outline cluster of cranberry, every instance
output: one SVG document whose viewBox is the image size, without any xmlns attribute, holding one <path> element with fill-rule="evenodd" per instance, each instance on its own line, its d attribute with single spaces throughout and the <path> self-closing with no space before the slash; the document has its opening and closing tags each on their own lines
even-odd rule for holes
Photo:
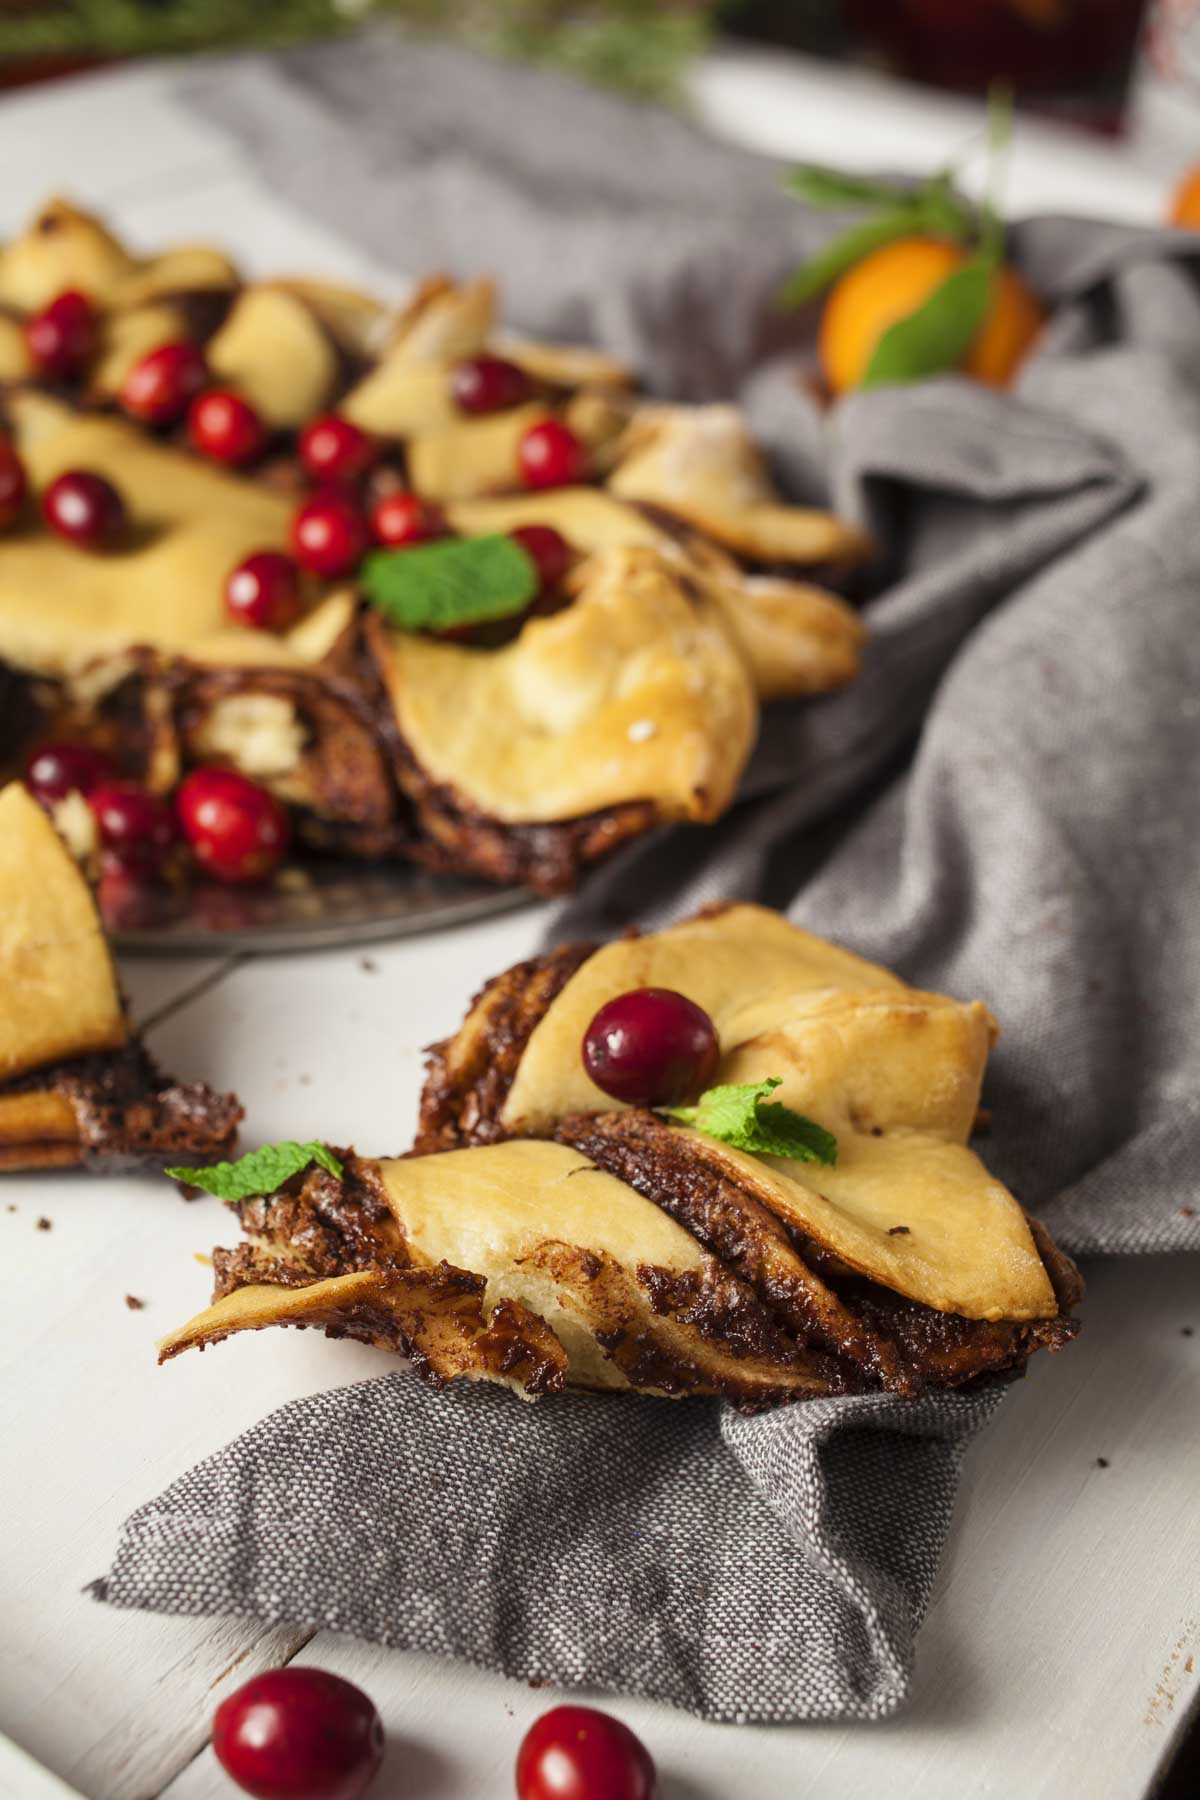
<svg viewBox="0 0 1200 1800">
<path fill-rule="evenodd" d="M 215 1713 L 212 1739 L 215 1755 L 229 1776 L 256 1800 L 361 1800 L 382 1764 L 385 1742 L 382 1720 L 370 1698 L 353 1684 L 324 1670 L 292 1666 L 259 1674 L 227 1698 Z M 517 1800 L 655 1800 L 659 1790 L 654 1762 L 638 1737 L 618 1719 L 595 1708 L 564 1704 L 542 1715 L 526 1733 L 517 1756 L 515 1772 Z"/>
<path fill-rule="evenodd" d="M 295 622 L 301 610 L 301 570 L 327 580 L 349 575 L 372 543 L 397 549 L 449 534 L 440 509 L 408 491 L 387 491 L 368 506 L 361 487 L 383 452 L 378 440 L 335 412 L 313 420 L 298 437 L 299 460 L 316 490 L 299 508 L 291 527 L 291 557 L 275 549 L 255 552 L 229 574 L 225 591 L 226 607 L 237 623 L 280 632 Z M 118 397 L 125 414 L 154 429 L 182 426 L 196 453 L 227 467 L 241 468 L 262 458 L 271 436 L 255 409 L 237 392 L 213 385 L 203 349 L 188 339 L 164 343 L 143 356 L 128 372 Z M 110 481 L 95 471 L 80 469 L 63 472 L 43 495 L 42 512 L 47 525 L 79 547 L 96 551 L 118 542 L 127 524 L 124 500 Z M 69 289 L 26 322 L 27 346 L 40 373 L 56 382 L 81 377 L 99 345 L 97 312 L 84 294 Z M 553 416 L 530 425 L 520 439 L 514 476 L 531 490 L 579 481 L 587 468 L 585 448 L 567 425 Z M 451 376 L 454 401 L 466 415 L 483 415 L 513 408 L 530 398 L 534 388 L 525 370 L 503 358 L 483 353 L 460 363 Z M 538 525 L 514 532 L 536 563 L 544 591 L 560 581 L 570 559 L 567 545 L 552 527 Z M 15 523 L 27 500 L 28 482 L 12 445 L 0 442 L 0 528 Z"/>
<path fill-rule="evenodd" d="M 144 881 L 160 877 L 184 842 L 205 871 L 225 881 L 250 882 L 275 872 L 290 837 L 286 812 L 267 790 L 233 771 L 204 767 L 191 772 L 170 802 L 119 776 L 110 759 L 94 747 L 65 743 L 44 746 L 29 763 L 27 783 L 45 806 L 52 807 L 73 792 L 82 795 L 93 811 L 106 872 Z M 292 520 L 291 556 L 273 548 L 254 552 L 229 573 L 225 588 L 226 611 L 241 625 L 276 632 L 288 629 L 301 615 L 303 572 L 330 580 L 350 573 L 372 542 L 391 549 L 407 547 L 450 535 L 442 510 L 409 491 L 385 491 L 368 507 L 362 487 L 384 452 L 378 440 L 335 412 L 311 421 L 298 438 L 299 460 L 315 489 Z M 225 466 L 242 467 L 263 455 L 270 436 L 254 409 L 234 391 L 213 386 L 203 350 L 189 340 L 165 343 L 143 356 L 128 373 L 118 397 L 125 414 L 154 429 L 182 426 L 194 451 Z M 114 485 L 94 470 L 78 469 L 62 473 L 43 494 L 42 515 L 50 527 L 80 548 L 98 550 L 118 542 L 127 524 L 124 502 Z M 99 345 L 98 318 L 85 294 L 64 291 L 26 323 L 27 346 L 40 373 L 63 383 L 82 376 Z M 580 479 L 587 460 L 580 441 L 563 422 L 550 417 L 529 427 L 519 441 L 517 474 L 528 488 L 555 487 Z M 530 398 L 532 385 L 525 371 L 504 358 L 483 354 L 460 363 L 452 374 L 453 396 L 463 414 L 482 415 L 512 408 Z M 537 567 L 542 595 L 559 586 L 571 562 L 571 548 L 553 526 L 533 524 L 512 532 Z M 16 522 L 28 499 L 27 474 L 13 446 L 0 438 L 0 530 Z"/>
<path fill-rule="evenodd" d="M 48 811 L 72 795 L 81 796 L 92 812 L 101 854 L 102 881 L 141 884 L 160 879 L 185 847 L 204 871 L 222 881 L 243 883 L 263 880 L 276 870 L 290 841 L 287 812 L 269 791 L 232 770 L 203 766 L 192 771 L 175 792 L 172 802 L 121 776 L 106 753 L 88 744 L 46 744 L 32 756 L 26 768 L 26 785 Z"/>
<path fill-rule="evenodd" d="M 300 434 L 297 446 L 300 462 L 316 490 L 300 507 L 291 524 L 291 556 L 272 549 L 252 553 L 228 575 L 225 592 L 226 609 L 237 622 L 259 629 L 283 631 L 297 620 L 301 606 L 301 571 L 329 580 L 347 576 L 372 544 L 389 549 L 405 549 L 452 534 L 442 508 L 407 489 L 389 488 L 368 504 L 361 490 L 384 449 L 377 439 L 343 416 L 331 412 L 317 417 Z M 585 468 L 584 450 L 570 428 L 554 418 L 530 426 L 519 444 L 519 471 L 527 487 L 554 486 L 579 479 Z M 526 374 L 506 360 L 482 354 L 458 365 L 453 377 L 454 397 L 465 412 L 478 414 L 510 407 L 528 391 Z M 569 567 L 571 550 L 559 532 L 549 525 L 529 525 L 511 533 L 535 562 L 543 594 L 558 586 Z M 240 416 L 250 410 L 236 395 L 211 390 L 194 402 L 188 425 L 194 446 L 216 456 L 194 423 L 201 408 L 235 408 Z"/>
</svg>

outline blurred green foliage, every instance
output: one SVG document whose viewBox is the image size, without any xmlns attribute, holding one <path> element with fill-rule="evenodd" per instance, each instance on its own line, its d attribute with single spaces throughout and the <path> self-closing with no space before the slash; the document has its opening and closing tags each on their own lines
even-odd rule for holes
<svg viewBox="0 0 1200 1800">
<path fill-rule="evenodd" d="M 41 0 L 0 0 L 0 59 L 17 66 L 26 59 L 59 55 L 119 57 L 222 47 L 280 47 L 344 31 L 367 20 L 392 18 L 423 31 L 446 35 L 486 51 L 563 69 L 581 77 L 643 98 L 676 99 L 683 70 L 705 44 L 717 9 L 715 0 L 435 0 Z"/>
</svg>

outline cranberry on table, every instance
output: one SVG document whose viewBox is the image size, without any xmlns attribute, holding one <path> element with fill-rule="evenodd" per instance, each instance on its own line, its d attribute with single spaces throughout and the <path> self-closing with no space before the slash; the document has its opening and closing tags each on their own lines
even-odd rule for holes
<svg viewBox="0 0 1200 1800">
<path fill-rule="evenodd" d="M 239 624 L 256 629 L 274 632 L 286 631 L 297 619 L 300 612 L 300 577 L 295 562 L 283 552 L 265 549 L 251 554 L 230 572 L 225 585 L 225 602 L 228 613 Z"/>
<path fill-rule="evenodd" d="M 509 534 L 526 552 L 536 565 L 542 593 L 559 586 L 569 568 L 573 555 L 570 545 L 556 529 L 548 525 L 533 524 L 514 528 Z"/>
<path fill-rule="evenodd" d="M 159 426 L 173 424 L 184 416 L 190 404 L 205 387 L 209 378 L 206 360 L 200 347 L 186 339 L 163 344 L 143 356 L 129 371 L 120 389 L 120 404 L 126 413 L 146 424 Z"/>
<path fill-rule="evenodd" d="M 295 1666 L 266 1672 L 251 1679 L 222 1702 L 214 1717 L 212 1739 L 215 1756 L 231 1779 L 257 1800 L 360 1800 L 382 1763 L 385 1733 L 378 1711 L 367 1695 L 348 1681 L 320 1669 Z"/>
<path fill-rule="evenodd" d="M 399 548 L 444 537 L 450 529 L 440 507 L 409 491 L 398 491 L 381 497 L 372 510 L 370 521 L 372 535 L 379 543 L 389 547 Z"/>
<path fill-rule="evenodd" d="M 106 781 L 94 785 L 87 797 L 96 820 L 102 847 L 114 853 L 127 868 L 146 868 L 157 865 L 176 842 L 177 836 L 174 818 L 167 802 L 131 781 Z"/>
<path fill-rule="evenodd" d="M 327 578 L 336 578 L 347 573 L 357 565 L 367 548 L 369 536 L 366 520 L 358 503 L 348 495 L 334 489 L 316 495 L 302 506 L 293 520 L 291 534 L 294 555 L 303 568 Z"/>
<path fill-rule="evenodd" d="M 70 470 L 59 475 L 44 492 L 42 499 L 42 514 L 47 524 L 59 534 L 81 548 L 94 549 L 110 546 L 124 530 L 127 521 L 124 504 L 118 490 L 103 476 L 90 470 Z"/>
<path fill-rule="evenodd" d="M 16 521 L 22 512 L 28 491 L 28 482 L 23 463 L 13 447 L 7 440 L 0 439 L 0 529 L 5 529 Z"/>
<path fill-rule="evenodd" d="M 45 744 L 31 756 L 26 767 L 26 783 L 35 796 L 44 804 L 57 802 L 73 791 L 89 795 L 96 787 L 113 779 L 116 771 L 109 757 L 90 745 L 64 742 Z"/>
<path fill-rule="evenodd" d="M 458 364 L 453 373 L 451 386 L 454 402 L 464 412 L 474 415 L 488 414 L 513 408 L 527 399 L 531 392 L 531 382 L 525 370 L 507 359 L 487 354 L 480 354 Z"/>
<path fill-rule="evenodd" d="M 80 373 L 94 354 L 98 337 L 95 311 L 87 297 L 79 291 L 69 289 L 59 294 L 44 308 L 26 320 L 25 331 L 26 344 L 40 371 L 57 379 L 68 379 Z"/>
<path fill-rule="evenodd" d="M 694 1099 L 711 1084 L 719 1063 L 719 1044 L 714 1024 L 707 1012 L 676 990 L 650 987 L 629 991 L 612 999 L 596 1013 L 585 1032 L 582 1045 L 583 1064 L 590 1079 L 608 1095 L 627 1104 L 647 1106 L 679 1104 Z"/>
<path fill-rule="evenodd" d="M 533 489 L 565 485 L 581 480 L 585 476 L 587 459 L 584 446 L 572 430 L 558 419 L 547 419 L 529 427 L 522 436 L 518 448 L 518 458 L 520 473 L 525 485 Z"/>
<path fill-rule="evenodd" d="M 193 771 L 180 786 L 176 798 L 178 816 L 193 854 L 206 872 L 223 881 L 238 883 L 260 881 L 274 872 L 286 852 L 290 834 L 287 812 L 269 791 L 236 771 L 204 766 Z"/>
<path fill-rule="evenodd" d="M 224 389 L 209 389 L 192 400 L 188 412 L 188 436 L 194 449 L 213 460 L 235 466 L 249 462 L 260 455 L 266 444 L 267 432 L 254 408 L 237 393 Z"/>
<path fill-rule="evenodd" d="M 658 1792 L 656 1768 L 642 1741 L 618 1719 L 602 1711 L 587 1706 L 565 1705 L 552 1709 L 537 1719 L 522 1741 L 516 1763 L 517 1800 L 655 1800 Z"/>
<path fill-rule="evenodd" d="M 317 480 L 352 482 L 363 476 L 372 465 L 379 453 L 376 440 L 349 420 L 337 414 L 326 414 L 312 421 L 301 434 L 298 443 L 299 456 L 308 474 Z"/>
</svg>

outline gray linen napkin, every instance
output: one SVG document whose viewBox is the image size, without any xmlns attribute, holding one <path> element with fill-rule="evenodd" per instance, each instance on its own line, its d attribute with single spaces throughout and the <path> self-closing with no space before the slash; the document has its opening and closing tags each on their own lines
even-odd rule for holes
<svg viewBox="0 0 1200 1800">
<path fill-rule="evenodd" d="M 867 611 L 873 634 L 862 679 L 838 697 L 772 709 L 737 808 L 714 830 L 659 833 L 598 873 L 556 924 L 557 938 L 667 921 L 715 897 L 758 896 L 926 985 L 986 999 L 1006 1026 L 985 1094 L 996 1115 L 988 1161 L 1076 1252 L 1200 1249 L 1200 1107 L 1193 1033 L 1200 991 L 1200 305 L 1190 241 L 1071 220 L 1034 220 L 1015 233 L 1015 254 L 1060 310 L 1014 397 L 951 380 L 856 397 L 822 417 L 795 376 L 805 320 L 781 326 L 769 303 L 778 276 L 833 228 L 779 197 L 773 165 L 704 140 L 680 121 L 548 78 L 378 36 L 316 51 L 214 64 L 187 83 L 190 101 L 237 133 L 274 187 L 397 267 L 503 270 L 514 319 L 528 329 L 592 335 L 634 359 L 650 386 L 696 397 L 739 395 L 795 496 L 829 496 L 880 531 L 890 557 Z M 998 1389 L 904 1404 L 882 1397 L 829 1400 L 748 1420 L 710 1405 L 574 1398 L 529 1409 L 494 1391 L 432 1395 L 402 1375 L 287 1406 L 132 1516 L 103 1593 L 114 1604 L 297 1620 L 469 1658 L 513 1674 L 650 1695 L 720 1720 L 882 1717 L 902 1702 L 967 1440 L 998 1402 Z"/>
</svg>

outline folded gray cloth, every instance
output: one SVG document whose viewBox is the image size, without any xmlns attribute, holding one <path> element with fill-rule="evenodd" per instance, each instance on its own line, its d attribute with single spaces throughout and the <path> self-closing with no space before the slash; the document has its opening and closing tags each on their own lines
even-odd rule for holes
<svg viewBox="0 0 1200 1800">
<path fill-rule="evenodd" d="M 190 100 L 239 135 L 275 188 L 397 267 L 503 271 L 517 322 L 531 329 L 592 334 L 635 360 L 650 386 L 700 397 L 739 394 L 796 496 L 827 495 L 877 529 L 890 553 L 862 680 L 836 697 L 772 709 L 739 804 L 722 825 L 639 842 L 594 877 L 555 927 L 558 938 L 668 920 L 720 896 L 758 896 L 924 985 L 987 1000 L 1006 1027 L 985 1094 L 996 1118 L 987 1160 L 1076 1252 L 1200 1249 L 1200 1103 L 1194 1040 L 1200 981 L 1200 303 L 1189 240 L 1071 220 L 1034 220 L 1015 233 L 1014 252 L 1059 311 L 1014 397 L 950 379 L 858 396 L 822 417 L 794 375 L 804 320 L 782 326 L 769 301 L 778 276 L 832 227 L 779 196 L 773 165 L 704 140 L 679 121 L 547 78 L 377 36 L 328 49 L 217 64 L 187 83 Z M 167 1610 L 252 1612 L 463 1656 L 514 1674 L 651 1695 L 718 1719 L 881 1717 L 904 1700 L 918 1627 L 948 1525 L 960 1453 L 999 1391 L 905 1403 L 882 1397 L 828 1400 L 747 1419 L 706 1404 L 575 1398 L 527 1409 L 496 1392 L 434 1394 L 392 1376 L 286 1407 L 131 1518 L 104 1590 L 109 1602 Z"/>
</svg>

